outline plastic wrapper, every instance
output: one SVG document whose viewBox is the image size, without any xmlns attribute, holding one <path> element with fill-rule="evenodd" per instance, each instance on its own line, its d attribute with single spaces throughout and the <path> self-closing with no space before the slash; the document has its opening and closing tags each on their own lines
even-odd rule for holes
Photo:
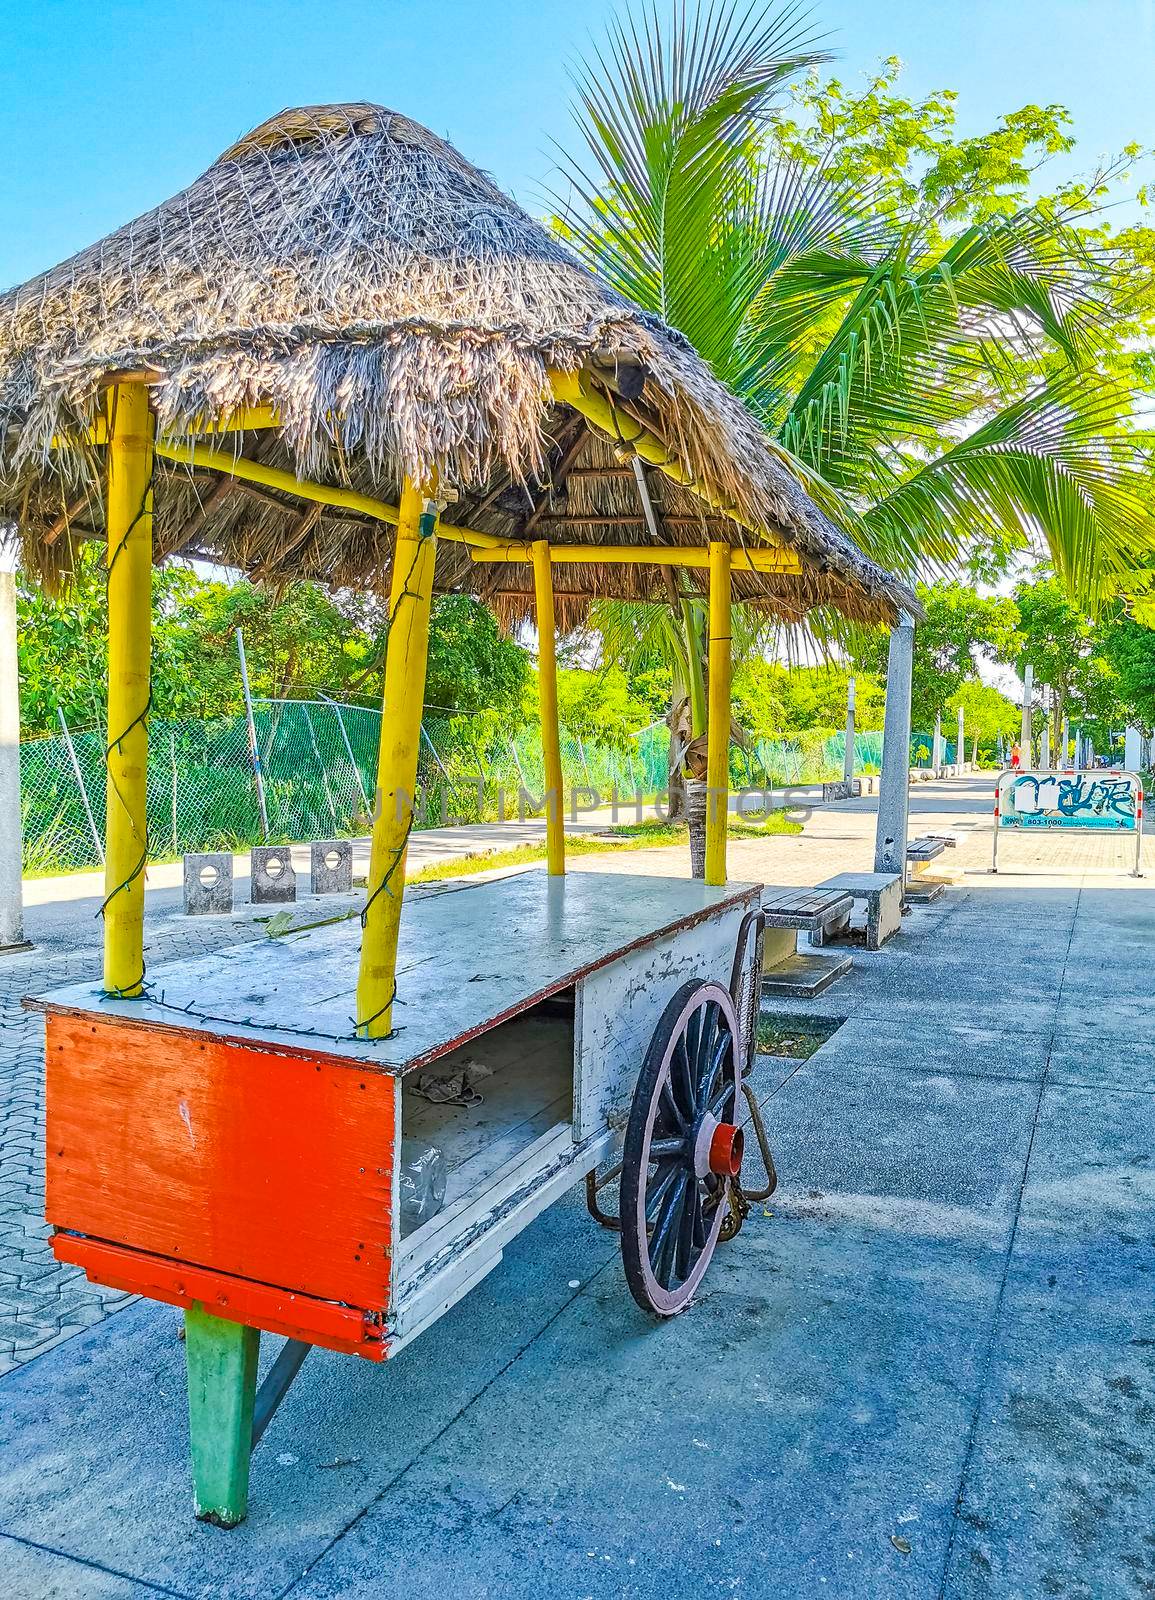
<svg viewBox="0 0 1155 1600">
<path fill-rule="evenodd" d="M 402 1139 L 401 1162 L 398 1174 L 401 1234 L 405 1237 L 435 1216 L 444 1207 L 448 1170 L 445 1154 L 438 1146 L 419 1141 Z"/>
</svg>

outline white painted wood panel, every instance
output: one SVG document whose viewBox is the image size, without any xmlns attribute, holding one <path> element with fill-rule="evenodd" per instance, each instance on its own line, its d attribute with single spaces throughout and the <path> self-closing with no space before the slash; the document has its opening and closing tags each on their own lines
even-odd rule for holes
<svg viewBox="0 0 1155 1600">
<path fill-rule="evenodd" d="M 620 1138 L 643 1059 L 664 1009 L 681 985 L 693 978 L 729 985 L 739 929 L 747 904 L 717 912 L 709 920 L 651 941 L 585 977 L 578 986 L 576 1024 L 575 1136 L 581 1141 L 609 1126 Z M 748 905 L 756 902 L 756 891 L 749 891 Z"/>
</svg>

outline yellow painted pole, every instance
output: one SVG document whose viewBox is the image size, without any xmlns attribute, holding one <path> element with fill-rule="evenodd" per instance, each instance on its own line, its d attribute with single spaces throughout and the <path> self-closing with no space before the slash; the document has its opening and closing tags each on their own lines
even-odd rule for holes
<svg viewBox="0 0 1155 1600">
<path fill-rule="evenodd" d="M 709 608 L 707 761 L 707 805 L 705 883 L 715 885 L 726 884 L 726 856 L 728 813 L 731 670 L 731 578 L 730 545 L 713 541 L 710 545 Z"/>
<path fill-rule="evenodd" d="M 538 639 L 539 700 L 546 793 L 547 870 L 551 877 L 565 874 L 564 815 L 563 776 L 561 763 L 557 697 L 555 613 L 549 541 L 542 540 L 532 543 Z"/>
<path fill-rule="evenodd" d="M 267 487 L 320 504 L 352 510 L 391 524 L 397 524 L 400 514 L 399 508 L 355 491 L 298 478 L 290 471 L 265 465 L 234 453 L 192 443 L 169 443 L 162 439 L 156 442 L 155 452 L 158 457 L 180 464 L 204 467 L 238 479 Z M 496 536 L 439 522 L 439 536 L 461 542 L 486 547 L 504 547 L 506 542 Z"/>
<path fill-rule="evenodd" d="M 708 549 L 695 546 L 670 547 L 633 545 L 565 543 L 550 545 L 550 559 L 553 564 L 595 564 L 650 565 L 706 569 L 709 564 Z M 731 570 L 790 575 L 801 574 L 802 565 L 797 553 L 784 547 L 752 550 L 732 549 Z M 477 563 L 516 564 L 532 562 L 532 544 L 502 542 L 498 545 L 470 549 L 471 559 Z"/>
<path fill-rule="evenodd" d="M 377 780 L 366 907 L 362 917 L 363 932 L 356 998 L 357 1033 L 363 1038 L 382 1038 L 390 1033 L 408 837 L 412 823 L 427 661 L 432 590 L 436 550 L 437 510 L 407 478 L 403 483 L 394 557 Z"/>
<path fill-rule="evenodd" d="M 147 768 L 147 719 L 150 693 L 153 421 L 146 384 L 124 383 L 111 390 L 107 471 L 108 730 L 104 926 L 104 989 L 110 994 L 133 997 L 142 991 L 144 876 L 147 853 L 146 778 Z"/>
</svg>

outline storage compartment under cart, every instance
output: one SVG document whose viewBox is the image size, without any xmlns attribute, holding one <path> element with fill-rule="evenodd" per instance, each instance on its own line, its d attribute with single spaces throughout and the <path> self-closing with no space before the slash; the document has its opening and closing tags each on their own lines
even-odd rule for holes
<svg viewBox="0 0 1155 1600">
<path fill-rule="evenodd" d="M 739 938 L 759 895 L 753 886 L 582 872 L 557 878 L 532 870 L 504 879 L 411 897 L 403 908 L 393 1035 L 380 1041 L 356 1038 L 352 1020 L 359 924 L 355 918 L 150 971 L 145 998 L 110 1000 L 95 985 L 73 986 L 35 1002 L 48 1013 L 47 1210 L 58 1258 L 78 1263 L 96 1280 L 302 1341 L 379 1359 L 395 1353 L 499 1263 L 504 1245 L 555 1198 L 619 1149 L 643 1063 L 670 1002 L 692 980 L 730 986 L 735 954 L 754 971 L 755 940 Z M 436 1145 L 446 1161 L 444 1204 L 429 1220 L 402 1232 L 401 1140 Z M 461 1077 L 462 1097 L 438 1102 L 416 1092 L 423 1080 L 435 1090 Z"/>
</svg>

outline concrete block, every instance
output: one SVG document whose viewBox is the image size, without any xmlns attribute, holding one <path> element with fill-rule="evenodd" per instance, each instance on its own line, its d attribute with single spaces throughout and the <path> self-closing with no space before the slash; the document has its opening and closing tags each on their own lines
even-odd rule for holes
<svg viewBox="0 0 1155 1600">
<path fill-rule="evenodd" d="M 867 912 L 867 949 L 876 950 L 901 929 L 903 889 L 900 875 L 891 873 L 866 873 L 846 872 L 835 875 L 816 887 L 821 890 L 840 890 L 851 895 L 857 901 L 865 901 Z M 825 942 L 820 933 L 818 938 L 811 937 L 816 944 Z"/>
<path fill-rule="evenodd" d="M 843 779 L 830 782 L 824 782 L 822 786 L 822 798 L 824 803 L 860 797 L 862 793 L 862 783 L 860 779 L 849 780 Z"/>
<path fill-rule="evenodd" d="M 310 848 L 310 892 L 315 895 L 330 893 L 348 893 L 352 892 L 353 856 L 352 842 L 348 840 L 313 841 Z"/>
<path fill-rule="evenodd" d="M 233 856 L 227 852 L 188 852 L 183 857 L 183 896 L 184 910 L 187 915 L 230 914 L 233 908 Z"/>
<path fill-rule="evenodd" d="M 252 904 L 290 903 L 296 900 L 296 879 L 289 846 L 253 846 L 251 852 L 251 885 L 250 896 Z"/>
</svg>

